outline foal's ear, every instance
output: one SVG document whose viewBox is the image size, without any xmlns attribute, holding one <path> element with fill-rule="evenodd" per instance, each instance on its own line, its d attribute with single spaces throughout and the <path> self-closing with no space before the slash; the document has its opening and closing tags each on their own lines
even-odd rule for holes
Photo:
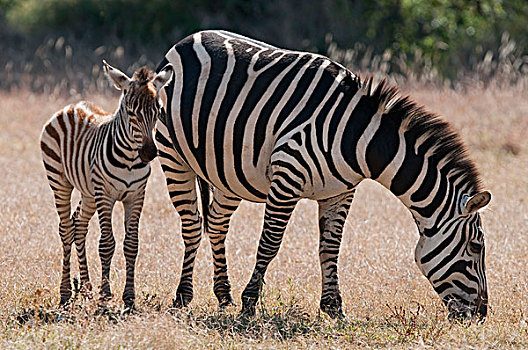
<svg viewBox="0 0 528 350">
<path fill-rule="evenodd" d="M 477 211 L 483 208 L 488 205 L 491 200 L 491 193 L 488 191 L 483 191 L 470 197 L 466 197 L 463 201 L 462 209 L 463 213 L 469 214 Z"/>
<path fill-rule="evenodd" d="M 152 83 L 157 92 L 158 92 L 167 84 L 171 81 L 173 74 L 173 69 L 172 65 L 169 63 L 163 67 L 157 74 L 152 81 Z"/>
<path fill-rule="evenodd" d="M 128 88 L 130 84 L 131 79 L 124 73 L 117 69 L 111 66 L 104 60 L 103 61 L 103 68 L 104 72 L 107 77 L 114 85 L 118 90 L 123 90 Z"/>
</svg>

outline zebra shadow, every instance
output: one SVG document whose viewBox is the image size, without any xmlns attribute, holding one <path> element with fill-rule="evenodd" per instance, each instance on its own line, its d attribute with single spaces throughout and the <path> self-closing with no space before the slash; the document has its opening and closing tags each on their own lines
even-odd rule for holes
<svg viewBox="0 0 528 350">
<path fill-rule="evenodd" d="M 381 310 L 379 317 L 355 319 L 348 318 L 333 320 L 320 311 L 310 312 L 295 300 L 284 301 L 279 298 L 258 304 L 256 316 L 250 317 L 241 316 L 237 307 L 229 307 L 222 309 L 196 305 L 180 309 L 168 306 L 166 297 L 143 293 L 137 299 L 138 310 L 123 309 L 122 301 L 116 298 L 102 305 L 96 298 L 88 299 L 75 293 L 69 305 L 61 307 L 54 307 L 41 298 L 38 302 L 26 306 L 11 314 L 7 322 L 8 328 L 27 327 L 42 327 L 50 324 L 67 323 L 71 325 L 103 322 L 109 324 L 119 324 L 126 323 L 132 317 L 137 320 L 154 318 L 171 324 L 176 328 L 180 327 L 203 335 L 203 330 L 215 332 L 223 338 L 237 338 L 241 337 L 257 341 L 267 339 L 283 341 L 314 336 L 349 339 L 356 338 L 385 337 L 403 342 L 423 341 L 429 345 L 433 345 L 457 323 L 448 321 L 441 304 L 424 306 L 420 304 L 405 307 L 398 305 L 386 305 L 386 310 Z"/>
<path fill-rule="evenodd" d="M 192 306 L 180 309 L 167 305 L 167 299 L 156 295 L 145 293 L 136 298 L 138 309 L 133 310 L 123 309 L 122 301 L 117 298 L 102 304 L 94 297 L 90 299 L 74 293 L 70 303 L 65 306 L 54 305 L 47 300 L 41 299 L 23 307 L 11 314 L 7 323 L 10 328 L 29 327 L 41 327 L 51 324 L 66 323 L 70 324 L 107 322 L 111 324 L 117 324 L 128 321 L 132 317 L 138 319 L 160 318 L 172 323 L 176 327 L 181 327 L 199 332 L 206 330 L 215 332 L 224 337 L 242 337 L 255 340 L 266 339 L 286 340 L 304 336 L 329 332 L 334 335 L 339 334 L 343 335 L 351 331 L 361 323 L 344 320 L 335 321 L 330 319 L 322 313 L 310 314 L 303 307 L 296 303 L 284 303 L 275 301 L 269 305 L 259 303 L 256 316 L 252 317 L 247 317 L 240 315 L 238 308 L 230 307 L 219 309 L 209 306 Z"/>
</svg>

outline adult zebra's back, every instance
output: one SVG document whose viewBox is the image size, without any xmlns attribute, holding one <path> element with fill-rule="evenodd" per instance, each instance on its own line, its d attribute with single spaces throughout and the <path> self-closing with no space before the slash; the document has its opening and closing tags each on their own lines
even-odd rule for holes
<svg viewBox="0 0 528 350">
<path fill-rule="evenodd" d="M 253 314 L 267 266 L 278 252 L 286 225 L 297 202 L 302 198 L 315 199 L 319 202 L 320 257 L 322 273 L 321 308 L 333 317 L 342 315 L 341 297 L 338 286 L 337 261 L 343 226 L 357 185 L 366 177 L 378 181 L 396 195 L 412 212 L 420 232 L 415 258 L 419 267 L 453 314 L 469 317 L 478 314 L 485 316 L 487 308 L 487 291 L 484 267 L 484 244 L 478 210 L 488 204 L 491 197 L 488 191 L 482 191 L 477 169 L 467 157 L 463 143 L 447 123 L 416 105 L 409 97 L 397 97 L 398 91 L 383 82 L 372 88 L 372 79 L 362 80 L 340 65 L 323 56 L 280 49 L 261 42 L 224 31 L 203 31 L 185 38 L 168 51 L 160 67 L 170 61 L 175 71 L 175 78 L 167 88 L 168 114 L 157 134 L 161 159 L 172 201 L 182 217 L 182 229 L 186 250 L 177 298 L 178 305 L 186 305 L 192 298 L 192 272 L 195 254 L 200 241 L 200 216 L 196 207 L 195 176 L 204 179 L 214 187 L 212 203 L 208 206 L 207 229 L 211 240 L 215 264 L 215 293 L 222 304 L 231 301 L 224 244 L 230 217 L 241 199 L 266 203 L 264 226 L 258 249 L 256 265 L 250 281 L 243 293 L 243 312 Z"/>
</svg>

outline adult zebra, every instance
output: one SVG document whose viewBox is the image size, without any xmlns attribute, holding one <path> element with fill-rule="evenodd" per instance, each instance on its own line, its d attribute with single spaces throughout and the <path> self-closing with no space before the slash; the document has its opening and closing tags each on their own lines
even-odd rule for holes
<svg viewBox="0 0 528 350">
<path fill-rule="evenodd" d="M 322 274 L 321 309 L 333 317 L 342 316 L 342 302 L 338 285 L 337 261 L 343 227 L 357 186 L 365 178 L 376 180 L 395 194 L 412 213 L 421 235 L 415 251 L 416 263 L 453 314 L 462 317 L 485 316 L 487 311 L 487 291 L 484 264 L 484 239 L 478 211 L 492 199 L 490 193 L 482 190 L 477 168 L 468 158 L 461 140 L 448 123 L 418 106 L 408 97 L 399 97 L 397 89 L 382 82 L 373 88 L 371 78 L 363 80 L 340 65 L 321 55 L 285 50 L 226 31 L 203 31 L 185 38 L 169 50 L 159 67 L 172 63 L 176 78 L 166 87 L 168 112 L 156 136 L 160 149 L 160 156 L 172 202 L 181 216 L 185 251 L 182 272 L 176 300 L 177 305 L 186 305 L 192 300 L 192 274 L 194 259 L 200 240 L 200 215 L 197 209 L 195 182 L 197 176 L 214 187 L 212 204 L 205 198 L 206 227 L 212 244 L 215 273 L 214 291 L 222 305 L 232 301 L 227 273 L 224 243 L 230 217 L 241 199 L 266 203 L 264 223 L 253 274 L 242 295 L 242 313 L 253 314 L 268 264 L 278 252 L 287 223 L 296 204 L 302 197 L 316 200 L 319 205 L 320 246 L 319 251 Z"/>
<path fill-rule="evenodd" d="M 85 245 L 88 223 L 97 209 L 101 230 L 99 253 L 102 267 L 101 298 L 108 298 L 111 294 L 109 279 L 110 267 L 115 247 L 115 242 L 112 231 L 112 211 L 116 201 L 122 201 L 125 209 L 125 230 L 124 251 L 127 272 L 123 300 L 127 308 L 133 308 L 135 299 L 134 282 L 134 271 L 138 248 L 138 227 L 144 199 L 146 183 L 150 174 L 150 161 L 156 157 L 157 151 L 153 138 L 153 129 L 157 120 L 164 111 L 160 103 L 158 92 L 173 77 L 170 65 L 166 66 L 156 75 L 145 67 L 138 69 L 132 79 L 103 61 L 105 74 L 122 93 L 118 108 L 113 115 L 104 112 L 92 104 L 85 102 L 67 106 L 55 114 L 44 126 L 41 136 L 40 146 L 49 184 L 54 194 L 56 208 L 60 219 L 59 232 L 63 247 L 63 266 L 60 288 L 61 304 L 66 304 L 71 296 L 70 261 L 72 244 L 76 245 L 80 268 L 81 292 L 91 290 L 85 250 Z M 81 200 L 75 212 L 71 215 L 71 194 L 75 187 L 81 194 Z"/>
</svg>

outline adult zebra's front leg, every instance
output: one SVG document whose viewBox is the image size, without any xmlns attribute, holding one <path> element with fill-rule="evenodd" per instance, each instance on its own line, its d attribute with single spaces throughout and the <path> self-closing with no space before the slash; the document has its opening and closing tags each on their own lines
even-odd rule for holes
<svg viewBox="0 0 528 350">
<path fill-rule="evenodd" d="M 338 278 L 337 264 L 343 229 L 355 192 L 355 188 L 353 190 L 344 194 L 324 200 L 318 201 L 319 207 L 319 219 L 320 241 L 319 254 L 321 267 L 322 281 L 322 294 L 320 304 L 321 310 L 327 313 L 331 318 L 344 317 L 342 309 L 342 300 L 339 289 Z"/>
<path fill-rule="evenodd" d="M 161 164 L 165 176 L 169 194 L 172 204 L 180 216 L 182 228 L 182 235 L 185 247 L 184 259 L 183 260 L 180 281 L 176 293 L 176 298 L 174 302 L 174 307 L 183 307 L 188 305 L 192 301 L 193 295 L 193 281 L 192 283 L 194 264 L 195 259 L 201 240 L 201 217 L 197 205 L 196 175 L 182 159 L 173 148 L 172 144 L 168 138 L 168 132 L 164 126 L 160 125 L 156 133 L 156 139 L 159 151 L 159 156 Z"/>
<path fill-rule="evenodd" d="M 207 219 L 203 221 L 208 224 L 204 229 L 208 234 L 212 250 L 214 269 L 214 292 L 219 302 L 220 307 L 224 307 L 230 305 L 235 305 L 234 301 L 231 294 L 231 287 L 228 276 L 225 246 L 225 241 L 229 228 L 230 220 L 232 215 L 240 203 L 241 199 L 226 194 L 217 189 L 214 189 L 213 196 L 213 201 L 209 207 Z"/>
<path fill-rule="evenodd" d="M 264 281 L 264 275 L 270 262 L 277 254 L 281 244 L 284 232 L 294 209 L 300 198 L 301 184 L 297 180 L 295 174 L 299 171 L 290 172 L 288 168 L 279 167 L 274 173 L 268 194 L 266 204 L 263 229 L 258 247 L 256 264 L 250 280 L 242 294 L 242 315 L 253 316 L 255 313 L 255 309 Z"/>
<path fill-rule="evenodd" d="M 182 266 L 180 280 L 176 293 L 176 298 L 174 301 L 174 307 L 185 307 L 192 301 L 193 295 L 193 272 L 195 259 L 201 240 L 201 217 L 197 205 L 196 180 L 196 176 L 189 172 L 181 175 L 178 181 L 177 189 L 172 189 L 171 185 L 168 186 L 171 199 L 173 205 L 179 214 L 181 219 L 181 231 L 185 247 L 185 251 Z M 173 178 L 167 178 L 167 184 L 175 179 Z"/>
</svg>

